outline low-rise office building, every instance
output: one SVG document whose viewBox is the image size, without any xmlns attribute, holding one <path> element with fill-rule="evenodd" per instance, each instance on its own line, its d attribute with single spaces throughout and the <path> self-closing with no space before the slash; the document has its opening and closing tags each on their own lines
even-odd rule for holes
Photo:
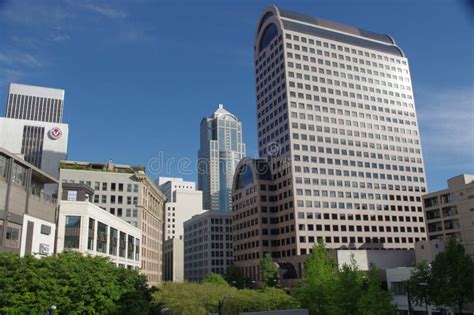
<svg viewBox="0 0 474 315">
<path fill-rule="evenodd" d="M 106 257 L 119 266 L 130 269 L 139 269 L 141 266 L 141 241 L 142 233 L 140 229 L 103 210 L 89 201 L 93 194 L 93 190 L 86 185 L 78 184 L 63 184 L 63 197 L 59 206 L 57 246 L 57 251 L 62 252 L 68 250 L 77 251 L 89 255 Z"/>
<path fill-rule="evenodd" d="M 182 238 L 173 238 L 164 241 L 163 250 L 163 281 L 184 282 L 184 242 Z"/>
<path fill-rule="evenodd" d="M 0 252 L 13 252 L 21 255 L 30 254 L 39 257 L 52 254 L 54 250 L 55 230 L 55 218 L 56 200 L 45 192 L 44 185 L 57 185 L 57 180 L 38 168 L 0 147 Z"/>
<path fill-rule="evenodd" d="M 94 189 L 95 193 L 91 201 L 106 211 L 139 228 L 142 232 L 142 249 L 141 270 L 147 277 L 149 285 L 156 285 L 162 280 L 162 255 L 163 233 L 163 211 L 166 198 L 147 175 L 143 166 L 135 166 L 115 164 L 111 162 L 105 163 L 62 161 L 60 171 L 60 183 L 75 183 L 84 184 Z"/>
<path fill-rule="evenodd" d="M 181 178 L 162 177 L 158 177 L 155 183 L 160 190 L 166 197 L 168 202 L 175 202 L 174 196 L 174 192 L 178 190 L 183 191 L 183 190 L 190 191 L 196 191 L 195 183 L 191 181 L 185 181 Z"/>
<path fill-rule="evenodd" d="M 184 278 L 188 281 L 199 281 L 210 273 L 224 274 L 229 266 L 233 264 L 232 227 L 232 213 L 220 211 L 205 211 L 207 212 L 192 217 L 191 219 L 184 222 Z"/>
<path fill-rule="evenodd" d="M 206 211 L 202 209 L 202 191 L 196 191 L 194 182 L 186 182 L 179 178 L 159 178 L 156 182 L 161 183 L 158 189 L 163 189 L 168 201 L 165 203 L 164 220 L 163 280 L 168 281 L 183 281 L 184 276 L 183 229 L 183 225 L 185 221 L 190 219 L 195 215 L 200 214 Z"/>
<path fill-rule="evenodd" d="M 428 236 L 430 240 L 439 239 L 445 242 L 450 238 L 457 238 L 464 246 L 467 254 L 474 258 L 474 175 L 463 174 L 452 178 L 448 180 L 448 189 L 430 193 L 423 196 L 423 203 L 426 220 Z"/>
</svg>

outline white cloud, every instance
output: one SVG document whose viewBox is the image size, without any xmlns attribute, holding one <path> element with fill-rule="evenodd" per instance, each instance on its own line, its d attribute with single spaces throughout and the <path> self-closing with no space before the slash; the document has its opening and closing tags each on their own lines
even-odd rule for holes
<svg viewBox="0 0 474 315">
<path fill-rule="evenodd" d="M 87 3 L 82 5 L 84 8 L 104 16 L 110 18 L 123 18 L 127 17 L 127 15 L 125 11 L 121 9 L 115 8 L 110 6 L 94 4 L 92 3 Z"/>
<path fill-rule="evenodd" d="M 468 88 L 428 90 L 424 90 L 418 95 L 417 100 L 418 107 L 417 109 L 421 132 L 424 154 L 436 159 L 445 161 L 454 160 L 461 161 L 461 160 L 474 162 L 474 88 L 468 86 Z"/>
</svg>

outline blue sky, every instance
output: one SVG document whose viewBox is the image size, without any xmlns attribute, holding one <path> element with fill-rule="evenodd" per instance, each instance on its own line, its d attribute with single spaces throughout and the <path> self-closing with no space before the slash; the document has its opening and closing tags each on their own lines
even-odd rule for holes
<svg viewBox="0 0 474 315">
<path fill-rule="evenodd" d="M 179 176 L 192 180 L 198 179 L 192 169 L 199 144 L 199 124 L 202 117 L 211 114 L 220 102 L 242 120 L 248 155 L 255 156 L 257 149 L 256 139 L 255 94 L 253 71 L 253 42 L 258 15 L 266 6 L 273 3 L 286 9 L 392 35 L 409 58 L 421 132 L 425 163 L 430 191 L 445 188 L 447 179 L 461 173 L 474 173 L 474 47 L 473 43 L 474 15 L 464 1 L 341 1 L 153 1 L 149 0 L 109 1 L 92 0 L 46 1 L 0 0 L 0 100 L 5 104 L 8 82 L 15 82 L 66 89 L 64 121 L 70 125 L 69 159 L 91 161 L 113 161 L 119 163 L 148 165 L 152 176 Z M 160 161 L 168 161 L 167 167 L 156 167 Z"/>
</svg>

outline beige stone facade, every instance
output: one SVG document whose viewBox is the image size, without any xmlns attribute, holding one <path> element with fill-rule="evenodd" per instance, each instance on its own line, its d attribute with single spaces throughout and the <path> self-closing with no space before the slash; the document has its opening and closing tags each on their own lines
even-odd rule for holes
<svg viewBox="0 0 474 315">
<path fill-rule="evenodd" d="M 85 184 L 91 187 L 95 192 L 92 202 L 106 211 L 119 217 L 142 230 L 141 262 L 141 271 L 147 276 L 149 285 L 156 285 L 162 280 L 162 255 L 164 206 L 166 198 L 146 174 L 144 167 L 124 165 L 110 163 L 99 163 L 68 161 L 63 161 L 60 166 L 60 181 L 64 182 Z"/>
<path fill-rule="evenodd" d="M 453 237 L 459 240 L 464 246 L 467 254 L 474 258 L 474 175 L 463 174 L 452 178 L 448 180 L 448 188 L 440 191 L 427 194 L 423 196 L 424 207 L 425 211 L 428 236 L 430 240 L 438 239 L 447 242 L 449 238 Z"/>
<path fill-rule="evenodd" d="M 262 191 L 258 181 L 234 191 L 234 217 L 239 218 L 234 223 L 234 257 L 238 265 L 246 267 L 246 275 L 258 275 L 258 259 L 267 232 L 269 247 L 262 250 L 271 252 L 275 261 L 283 264 L 309 252 L 315 243 L 321 238 L 330 249 L 412 249 L 415 242 L 426 238 L 424 217 L 420 196 L 426 192 L 425 175 L 417 119 L 407 58 L 391 37 L 291 12 L 270 6 L 262 14 L 258 22 L 254 48 L 257 102 L 257 113 L 259 156 L 268 161 L 272 179 L 272 191 Z M 268 195 L 266 201 L 257 198 L 263 194 Z M 262 206 L 268 207 L 266 214 Z"/>
</svg>

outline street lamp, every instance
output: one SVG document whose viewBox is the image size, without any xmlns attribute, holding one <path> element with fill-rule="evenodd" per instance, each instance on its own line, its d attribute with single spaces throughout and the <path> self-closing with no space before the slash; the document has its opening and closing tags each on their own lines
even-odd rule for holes
<svg viewBox="0 0 474 315">
<path fill-rule="evenodd" d="M 57 309 L 56 305 L 51 305 L 50 310 L 50 314 L 53 315 L 55 314 L 55 310 Z"/>
</svg>

